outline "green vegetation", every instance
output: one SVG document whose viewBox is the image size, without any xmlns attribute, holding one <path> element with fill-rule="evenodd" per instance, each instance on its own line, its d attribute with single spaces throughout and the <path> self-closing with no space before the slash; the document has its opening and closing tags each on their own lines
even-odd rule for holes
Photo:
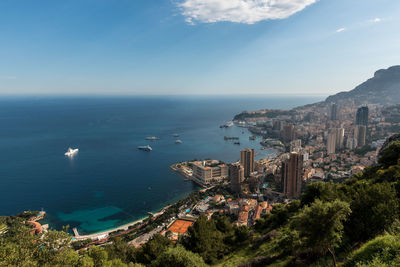
<svg viewBox="0 0 400 267">
<path fill-rule="evenodd" d="M 285 205 L 276 205 L 269 214 L 263 215 L 252 228 L 234 226 L 231 219 L 224 215 L 215 215 L 210 219 L 202 215 L 189 229 L 187 234 L 174 243 L 167 238 L 157 234 L 140 248 L 134 248 L 127 243 L 125 236 L 115 238 L 102 247 L 93 246 L 86 250 L 77 250 L 86 246 L 87 242 L 72 242 L 66 231 L 50 231 L 44 234 L 34 235 L 29 233 L 31 229 L 25 222 L 29 217 L 25 214 L 7 217 L 0 217 L 0 229 L 7 229 L 0 234 L 0 266 L 195 266 L 276 266 L 400 266 L 400 141 L 393 141 L 380 152 L 379 165 L 367 169 L 362 173 L 348 179 L 341 183 L 325 182 L 318 182 L 310 184 L 300 198 Z M 164 219 L 179 212 L 182 207 L 187 207 L 204 197 L 205 193 L 197 192 L 168 208 Z M 217 187 L 206 194 L 225 194 L 227 189 Z M 146 227 L 153 227 L 162 221 L 157 219 Z"/>
<path fill-rule="evenodd" d="M 373 151 L 375 151 L 375 148 L 373 148 L 369 145 L 365 145 L 365 146 L 358 148 L 357 147 L 354 151 L 357 155 L 362 156 L 363 156 L 367 153 Z M 338 162 L 339 164 L 339 161 Z"/>
<path fill-rule="evenodd" d="M 297 215 L 292 218 L 292 226 L 294 231 L 298 231 L 299 240 L 301 244 L 301 249 L 319 254 L 324 255 L 329 251 L 333 258 L 334 264 L 336 266 L 336 259 L 334 249 L 339 246 L 342 239 L 343 229 L 344 228 L 343 223 L 348 217 L 351 212 L 349 205 L 347 202 L 336 200 L 332 202 L 323 202 L 318 199 L 309 206 L 305 206 Z"/>
<path fill-rule="evenodd" d="M 369 266 L 373 265 L 378 266 L 400 266 L 400 240 L 399 236 L 388 234 L 382 235 L 384 236 L 379 236 L 368 242 L 358 249 L 351 254 L 348 261 L 346 262 L 345 267 L 356 266 Z"/>
<path fill-rule="evenodd" d="M 249 112 L 245 111 L 239 114 L 234 117 L 234 120 L 241 121 L 242 121 L 248 118 L 258 118 L 262 117 L 275 118 L 279 116 L 289 115 L 293 115 L 294 114 L 293 110 L 265 110 L 262 112 Z"/>
<path fill-rule="evenodd" d="M 190 252 L 186 250 L 181 246 L 175 247 L 170 247 L 159 256 L 151 265 L 155 267 L 191 267 L 196 266 L 200 267 L 207 266 L 202 258 L 197 254 Z"/>
<path fill-rule="evenodd" d="M 387 168 L 391 166 L 393 166 L 399 163 L 400 145 L 400 141 L 395 141 L 391 143 L 388 146 L 382 150 L 381 155 L 379 159 L 379 163 L 383 166 Z"/>
<path fill-rule="evenodd" d="M 7 229 L 7 226 L 4 224 L 0 224 L 0 233 Z"/>
</svg>

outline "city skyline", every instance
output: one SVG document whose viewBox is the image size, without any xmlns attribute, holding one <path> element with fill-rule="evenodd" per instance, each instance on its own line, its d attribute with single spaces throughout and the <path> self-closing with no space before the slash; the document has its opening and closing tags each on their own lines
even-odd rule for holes
<svg viewBox="0 0 400 267">
<path fill-rule="evenodd" d="M 397 31 L 399 20 L 396 16 L 400 10 L 400 3 L 394 0 L 374 1 L 353 1 L 301 0 L 268 2 L 245 0 L 226 1 L 192 0 L 147 2 L 127 1 L 42 1 L 39 6 L 35 1 L 1 1 L 0 28 L 2 32 L 0 46 L 0 94 L 130 94 L 134 95 L 205 94 L 310 94 L 327 95 L 352 89 L 361 82 L 371 77 L 376 70 L 399 64 L 400 58 L 398 49 L 400 41 Z"/>
</svg>

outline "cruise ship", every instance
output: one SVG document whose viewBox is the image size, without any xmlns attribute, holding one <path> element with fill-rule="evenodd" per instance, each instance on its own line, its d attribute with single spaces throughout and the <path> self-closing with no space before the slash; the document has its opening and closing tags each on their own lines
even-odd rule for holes
<svg viewBox="0 0 400 267">
<path fill-rule="evenodd" d="M 138 149 L 141 150 L 148 151 L 152 151 L 152 148 L 148 145 L 144 146 L 138 146 Z"/>
<path fill-rule="evenodd" d="M 74 155 L 78 153 L 79 149 L 77 147 L 76 149 L 68 148 L 68 149 L 67 153 L 66 151 L 64 155 L 69 157 L 73 157 Z"/>
<path fill-rule="evenodd" d="M 144 139 L 149 140 L 157 140 L 161 139 L 155 136 L 149 136 L 151 137 L 147 137 Z"/>
</svg>

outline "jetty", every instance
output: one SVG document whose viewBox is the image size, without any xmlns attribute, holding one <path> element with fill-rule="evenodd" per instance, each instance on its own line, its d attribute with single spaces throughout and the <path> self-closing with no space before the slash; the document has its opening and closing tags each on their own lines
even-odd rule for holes
<svg viewBox="0 0 400 267">
<path fill-rule="evenodd" d="M 43 211 L 40 211 L 37 215 L 37 216 L 30 218 L 30 221 L 34 221 L 35 222 L 41 220 L 46 216 L 46 212 L 42 210 Z"/>
<path fill-rule="evenodd" d="M 224 136 L 224 140 L 239 140 L 239 137 Z"/>
<path fill-rule="evenodd" d="M 76 227 L 75 228 L 74 226 L 73 231 L 75 238 L 76 238 L 80 236 L 78 231 Z"/>
<path fill-rule="evenodd" d="M 171 169 L 176 172 L 182 176 L 187 180 L 191 180 L 193 175 L 193 174 L 192 170 L 188 165 L 189 162 L 180 162 L 182 163 L 177 163 L 170 166 Z"/>
</svg>

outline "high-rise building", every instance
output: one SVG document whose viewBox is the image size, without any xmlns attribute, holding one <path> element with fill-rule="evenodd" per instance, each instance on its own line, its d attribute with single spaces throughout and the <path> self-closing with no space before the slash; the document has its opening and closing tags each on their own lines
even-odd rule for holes
<svg viewBox="0 0 400 267">
<path fill-rule="evenodd" d="M 244 178 L 244 168 L 238 163 L 234 163 L 229 166 L 229 177 L 231 184 L 231 188 L 232 192 L 236 193 L 240 193 L 241 191 L 241 183 L 243 182 Z"/>
<path fill-rule="evenodd" d="M 280 120 L 275 120 L 273 123 L 273 130 L 280 131 L 283 129 L 282 121 Z"/>
<path fill-rule="evenodd" d="M 339 150 L 343 148 L 344 144 L 344 128 L 336 128 L 336 149 L 340 149 Z"/>
<path fill-rule="evenodd" d="M 330 154 L 334 154 L 336 151 L 336 132 L 335 130 L 331 130 L 328 134 L 327 139 L 327 153 Z"/>
<path fill-rule="evenodd" d="M 285 143 L 289 143 L 291 141 L 295 139 L 295 132 L 293 123 L 288 123 L 284 125 L 282 134 L 282 138 Z"/>
<path fill-rule="evenodd" d="M 303 157 L 303 161 L 305 162 L 309 160 L 309 153 L 307 152 L 302 152 Z"/>
<path fill-rule="evenodd" d="M 300 152 L 302 148 L 301 143 L 301 139 L 297 139 L 290 142 L 290 152 Z"/>
<path fill-rule="evenodd" d="M 330 119 L 334 121 L 334 120 L 338 120 L 338 107 L 336 103 L 333 103 L 331 106 L 330 115 Z"/>
<path fill-rule="evenodd" d="M 301 182 L 303 171 L 303 155 L 299 153 L 293 152 L 290 154 L 290 158 L 282 163 L 282 186 L 284 195 L 290 198 L 296 198 L 300 196 L 301 192 L 301 186 L 302 180 Z"/>
<path fill-rule="evenodd" d="M 368 122 L 369 110 L 367 106 L 362 107 L 358 108 L 356 115 L 356 125 L 363 125 L 367 127 L 368 127 Z"/>
<path fill-rule="evenodd" d="M 347 137 L 346 144 L 346 148 L 352 150 L 356 148 L 358 143 L 358 140 L 356 138 L 350 137 L 348 139 Z"/>
<path fill-rule="evenodd" d="M 356 125 L 354 131 L 354 137 L 357 141 L 357 146 L 355 147 L 361 147 L 365 146 L 366 142 L 366 126 L 364 125 Z"/>
<path fill-rule="evenodd" d="M 240 152 L 240 165 L 243 166 L 244 170 L 244 177 L 249 177 L 252 172 L 254 172 L 255 165 L 254 164 L 255 154 L 254 149 L 246 149 L 241 151 Z"/>
</svg>

